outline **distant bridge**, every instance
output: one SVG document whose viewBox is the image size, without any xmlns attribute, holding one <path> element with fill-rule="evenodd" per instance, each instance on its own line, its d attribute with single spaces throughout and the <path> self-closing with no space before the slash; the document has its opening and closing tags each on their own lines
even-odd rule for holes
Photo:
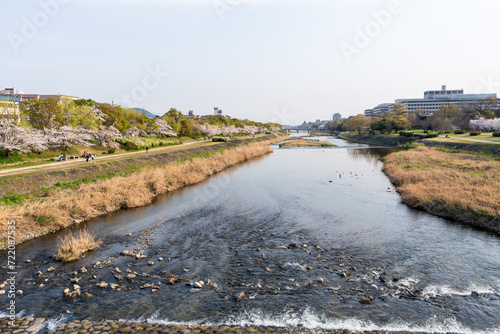
<svg viewBox="0 0 500 334">
<path fill-rule="evenodd" d="M 331 130 L 327 129 L 313 129 L 315 128 L 304 129 L 300 127 L 296 126 L 292 127 L 289 127 L 288 130 L 292 132 L 294 131 L 299 132 L 305 132 L 309 133 L 314 132 L 318 132 L 331 133 Z"/>
</svg>

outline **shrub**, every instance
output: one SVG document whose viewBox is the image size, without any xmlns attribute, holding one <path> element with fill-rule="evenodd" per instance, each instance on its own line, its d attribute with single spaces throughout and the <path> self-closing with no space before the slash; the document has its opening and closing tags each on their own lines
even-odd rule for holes
<svg viewBox="0 0 500 334">
<path fill-rule="evenodd" d="M 456 130 L 455 129 L 454 134 L 465 134 L 465 131 L 463 130 Z"/>
<path fill-rule="evenodd" d="M 399 134 L 400 136 L 407 137 L 413 137 L 414 133 L 411 131 L 400 131 Z"/>
<path fill-rule="evenodd" d="M 500 132 L 495 132 L 491 135 L 493 135 L 493 137 L 500 137 Z"/>
<path fill-rule="evenodd" d="M 81 230 L 76 235 L 71 232 L 62 238 L 58 238 L 59 242 L 58 243 L 59 248 L 57 252 L 54 256 L 55 259 L 60 261 L 67 262 L 73 261 L 78 259 L 87 252 L 94 249 L 98 247 L 102 243 L 101 239 L 96 241 L 94 236 L 86 230 Z"/>
<path fill-rule="evenodd" d="M 33 218 L 35 222 L 39 225 L 44 226 L 48 225 L 52 223 L 54 217 L 51 215 L 35 215 Z"/>
<path fill-rule="evenodd" d="M 409 143 L 407 143 L 403 145 L 399 145 L 399 148 L 406 150 L 415 149 L 415 148 L 424 146 L 424 144 L 413 142 Z"/>
<path fill-rule="evenodd" d="M 270 131 L 266 131 L 265 134 L 272 134 L 272 132 Z"/>
<path fill-rule="evenodd" d="M 23 195 L 16 193 L 9 192 L 2 198 L 0 198 L 0 203 L 7 205 L 12 204 L 18 204 L 22 202 L 26 197 Z"/>
<path fill-rule="evenodd" d="M 139 137 L 134 137 L 132 138 L 117 138 L 113 141 L 125 146 L 128 150 L 127 145 L 136 146 L 135 150 L 136 149 L 144 149 L 146 146 L 151 147 L 166 146 L 182 144 L 178 139 L 172 140 L 162 140 L 157 138 Z M 129 149 L 133 149 L 135 148 L 131 148 Z M 131 143 L 133 144 L 126 144 Z"/>
<path fill-rule="evenodd" d="M 137 144 L 131 141 L 127 141 L 125 144 L 126 151 L 127 150 L 137 150 L 138 148 Z"/>
<path fill-rule="evenodd" d="M 110 154 L 115 153 L 116 152 L 116 148 L 111 148 L 109 149 L 108 149 L 107 153 Z"/>
<path fill-rule="evenodd" d="M 425 138 L 427 135 L 423 133 L 416 133 L 412 136 L 422 139 Z"/>
<path fill-rule="evenodd" d="M 438 133 L 415 133 L 414 136 L 420 139 L 430 138 L 434 138 L 438 137 Z"/>
<path fill-rule="evenodd" d="M 224 137 L 212 137 L 212 142 L 228 142 L 228 138 Z"/>
<path fill-rule="evenodd" d="M 481 134 L 481 131 L 472 131 L 468 134 L 471 136 L 477 136 Z"/>
</svg>

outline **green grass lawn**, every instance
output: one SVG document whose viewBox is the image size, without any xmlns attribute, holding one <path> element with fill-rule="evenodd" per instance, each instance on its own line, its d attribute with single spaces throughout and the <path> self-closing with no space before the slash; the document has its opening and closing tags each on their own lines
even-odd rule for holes
<svg viewBox="0 0 500 334">
<path fill-rule="evenodd" d="M 475 136 L 470 136 L 468 133 L 464 134 L 459 134 L 449 133 L 451 134 L 447 134 L 451 137 L 463 138 L 472 139 L 482 140 L 494 142 L 499 142 L 500 144 L 500 137 L 493 137 L 491 133 L 482 133 L 481 135 Z"/>
<path fill-rule="evenodd" d="M 492 137 L 488 139 L 479 136 L 459 135 L 455 135 L 458 137 L 456 138 L 449 138 L 441 137 L 425 139 L 424 140 L 432 141 L 447 142 L 465 143 L 470 144 L 475 144 L 473 143 L 489 145 L 488 143 L 474 142 L 475 141 L 465 140 L 469 138 L 481 140 L 490 141 L 493 145 L 495 142 L 500 143 L 500 141 L 498 140 L 491 140 L 493 139 L 497 139 L 499 138 Z M 463 138 L 465 139 L 460 139 L 459 136 Z"/>
</svg>

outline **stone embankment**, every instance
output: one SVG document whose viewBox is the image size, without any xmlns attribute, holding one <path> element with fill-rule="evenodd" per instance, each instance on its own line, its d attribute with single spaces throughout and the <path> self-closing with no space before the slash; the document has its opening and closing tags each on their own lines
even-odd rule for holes
<svg viewBox="0 0 500 334">
<path fill-rule="evenodd" d="M 354 332 L 349 330 L 315 329 L 309 329 L 297 327 L 293 328 L 287 327 L 255 327 L 231 326 L 197 325 L 189 326 L 177 324 L 142 323 L 107 320 L 102 322 L 93 322 L 88 320 L 80 321 L 76 320 L 69 323 L 60 324 L 57 328 L 50 330 L 47 321 L 43 318 L 29 318 L 24 317 L 15 319 L 14 326 L 9 325 L 10 318 L 0 318 L 0 332 L 5 334 L 24 333 L 47 333 L 54 334 L 77 333 L 153 333 L 159 334 L 164 333 L 173 334 L 178 333 L 182 334 L 195 333 L 236 333 L 240 334 L 253 333 L 295 333 L 316 334 L 327 333 L 331 334 L 372 333 L 384 333 L 381 331 L 372 331 Z"/>
</svg>

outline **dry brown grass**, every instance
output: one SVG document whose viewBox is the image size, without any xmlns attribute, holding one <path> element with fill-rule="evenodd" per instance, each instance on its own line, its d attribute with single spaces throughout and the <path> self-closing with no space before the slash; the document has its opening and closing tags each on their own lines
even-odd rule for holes
<svg viewBox="0 0 500 334">
<path fill-rule="evenodd" d="M 248 160 L 271 152 L 270 141 L 265 141 L 246 145 L 214 154 L 208 157 L 198 157 L 179 163 L 170 164 L 165 166 L 133 173 L 127 176 L 119 176 L 108 179 L 99 180 L 93 183 L 83 184 L 73 189 L 55 189 L 43 198 L 27 201 L 20 205 L 12 206 L 0 206 L 0 241 L 4 247 L 7 234 L 7 221 L 16 220 L 16 234 L 18 243 L 46 232 L 60 229 L 69 225 L 75 220 L 86 220 L 105 213 L 125 208 L 131 208 L 149 204 L 157 195 L 172 191 L 185 186 L 197 183 L 229 167 Z M 272 142 L 280 141 L 285 138 L 278 138 Z"/>
<path fill-rule="evenodd" d="M 280 145 L 282 146 L 279 147 L 311 147 L 330 146 L 335 146 L 335 145 L 326 141 L 321 141 L 309 139 L 297 138 L 298 139 L 293 139 L 286 142 Z"/>
<path fill-rule="evenodd" d="M 500 231 L 500 163 L 489 156 L 460 153 L 449 153 L 426 147 L 419 147 L 414 150 L 397 152 L 390 155 L 386 158 L 384 170 L 398 190 L 403 201 L 413 207 L 425 210 L 432 213 L 496 231 Z"/>
<path fill-rule="evenodd" d="M 64 262 L 68 262 L 73 261 L 78 259 L 82 256 L 89 251 L 94 249 L 98 247 L 102 243 L 101 240 L 95 240 L 95 236 L 91 234 L 91 233 L 84 229 L 85 230 L 81 230 L 76 234 L 71 233 L 71 232 L 62 238 L 58 238 L 58 246 L 59 248 L 57 252 L 54 256 L 55 259 Z"/>
</svg>

